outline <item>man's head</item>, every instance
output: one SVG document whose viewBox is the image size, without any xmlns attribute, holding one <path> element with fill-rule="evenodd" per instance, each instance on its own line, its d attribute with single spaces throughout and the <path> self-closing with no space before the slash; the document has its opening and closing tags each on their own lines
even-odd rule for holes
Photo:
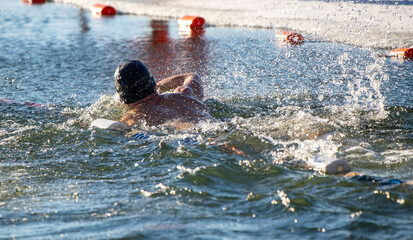
<svg viewBox="0 0 413 240">
<path fill-rule="evenodd" d="M 142 99 L 156 92 L 155 88 L 156 84 L 153 78 L 146 67 L 143 63 L 137 60 L 133 60 L 131 61 L 127 61 L 122 63 L 116 70 L 114 77 L 116 89 L 120 97 L 121 101 L 126 104 L 130 104 Z"/>
</svg>

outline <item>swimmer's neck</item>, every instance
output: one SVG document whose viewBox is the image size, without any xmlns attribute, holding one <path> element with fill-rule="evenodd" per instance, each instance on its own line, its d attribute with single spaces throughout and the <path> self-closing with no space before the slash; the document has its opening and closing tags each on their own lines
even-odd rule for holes
<svg viewBox="0 0 413 240">
<path fill-rule="evenodd" d="M 148 96 L 133 103 L 129 104 L 127 104 L 128 107 L 133 108 L 139 107 L 139 106 L 147 104 L 150 102 L 151 102 L 156 99 L 160 96 L 157 92 L 155 92 Z"/>
</svg>

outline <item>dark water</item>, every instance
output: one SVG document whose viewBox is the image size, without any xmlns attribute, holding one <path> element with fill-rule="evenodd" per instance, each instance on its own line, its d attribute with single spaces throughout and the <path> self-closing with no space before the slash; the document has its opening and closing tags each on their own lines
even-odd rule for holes
<svg viewBox="0 0 413 240">
<path fill-rule="evenodd" d="M 209 27 L 202 33 L 181 33 L 175 21 L 156 20 L 143 17 L 122 15 L 111 18 L 97 18 L 75 7 L 50 3 L 39 6 L 25 5 L 17 1 L 5 1 L 0 7 L 0 60 L 1 98 L 49 105 L 45 109 L 18 103 L 1 103 L 0 148 L 0 238 L 77 239 L 310 239 L 411 239 L 413 202 L 411 187 L 404 185 L 382 185 L 326 174 L 303 167 L 305 162 L 317 155 L 341 158 L 351 162 L 353 170 L 387 179 L 396 178 L 406 181 L 413 179 L 413 62 L 377 57 L 385 51 L 364 49 L 334 43 L 307 41 L 303 46 L 289 47 L 275 42 L 273 31 L 261 30 L 229 29 Z M 203 123 L 187 131 L 177 131 L 165 126 L 150 128 L 138 125 L 133 131 L 152 132 L 147 140 L 130 140 L 128 133 L 88 129 L 90 122 L 98 116 L 118 120 L 123 110 L 114 94 L 112 74 L 119 63 L 126 59 L 140 59 L 148 65 L 156 79 L 183 72 L 196 72 L 203 78 L 206 89 L 206 101 L 218 121 Z M 233 146 L 246 154 L 237 154 L 226 146 Z"/>
</svg>

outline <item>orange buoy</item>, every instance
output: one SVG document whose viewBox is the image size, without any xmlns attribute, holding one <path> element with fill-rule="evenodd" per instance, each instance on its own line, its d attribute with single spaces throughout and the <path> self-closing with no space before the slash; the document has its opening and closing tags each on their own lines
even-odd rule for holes
<svg viewBox="0 0 413 240">
<path fill-rule="evenodd" d="M 198 28 L 202 27 L 205 23 L 205 19 L 201 17 L 195 16 L 189 16 L 187 15 L 182 17 L 178 20 L 178 24 L 181 26 L 183 26 L 191 28 Z"/>
<path fill-rule="evenodd" d="M 186 38 L 196 38 L 204 36 L 205 30 L 203 27 L 195 28 L 183 27 L 179 27 L 179 35 L 180 35 Z"/>
<path fill-rule="evenodd" d="M 112 7 L 107 5 L 99 4 L 95 4 L 91 6 L 90 10 L 93 14 L 100 15 L 116 15 L 116 10 Z"/>
<path fill-rule="evenodd" d="M 390 56 L 392 57 L 407 58 L 413 58 L 413 48 L 398 48 L 400 49 L 395 49 L 390 52 Z"/>
<path fill-rule="evenodd" d="M 45 0 L 22 0 L 23 3 L 28 4 L 43 4 L 47 1 Z"/>
<path fill-rule="evenodd" d="M 304 42 L 304 38 L 301 34 L 289 31 L 280 31 L 276 33 L 276 38 L 282 42 L 289 43 L 289 44 L 298 45 Z"/>
</svg>

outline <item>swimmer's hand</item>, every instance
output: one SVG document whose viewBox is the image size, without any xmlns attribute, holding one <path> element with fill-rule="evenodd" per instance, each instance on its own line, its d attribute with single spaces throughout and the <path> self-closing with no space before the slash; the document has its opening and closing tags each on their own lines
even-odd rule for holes
<svg viewBox="0 0 413 240">
<path fill-rule="evenodd" d="M 193 95 L 194 93 L 193 89 L 191 87 L 185 86 L 181 86 L 177 87 L 174 91 L 174 93 L 180 93 L 184 94 Z"/>
<path fill-rule="evenodd" d="M 106 119 L 96 119 L 90 124 L 91 128 L 97 128 L 109 130 L 124 130 L 128 128 L 126 124 L 118 121 L 114 121 Z"/>
<path fill-rule="evenodd" d="M 169 77 L 161 80 L 157 82 L 157 90 L 161 93 L 169 92 L 173 91 L 174 92 L 187 93 L 191 90 L 191 95 L 201 100 L 203 97 L 203 89 L 201 80 L 199 76 L 195 74 L 191 73 L 185 73 L 187 74 L 182 74 Z M 184 88 L 187 87 L 191 89 L 192 90 L 186 89 Z"/>
</svg>

